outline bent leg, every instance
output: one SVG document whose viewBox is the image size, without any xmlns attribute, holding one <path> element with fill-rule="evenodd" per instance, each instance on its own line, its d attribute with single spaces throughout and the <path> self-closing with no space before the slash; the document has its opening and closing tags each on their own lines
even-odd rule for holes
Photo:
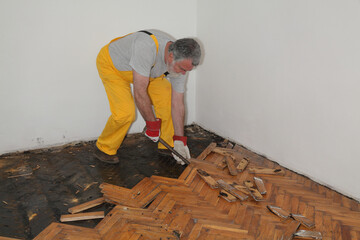
<svg viewBox="0 0 360 240">
<path fill-rule="evenodd" d="M 135 118 L 135 105 L 133 97 L 131 93 L 130 81 L 126 78 L 131 78 L 131 72 L 118 72 L 113 66 L 109 59 L 102 57 L 100 52 L 97 60 L 97 64 L 99 75 L 102 80 L 109 101 L 111 114 L 102 133 L 97 140 L 96 145 L 100 150 L 109 155 L 115 155 L 131 125 Z"/>
</svg>

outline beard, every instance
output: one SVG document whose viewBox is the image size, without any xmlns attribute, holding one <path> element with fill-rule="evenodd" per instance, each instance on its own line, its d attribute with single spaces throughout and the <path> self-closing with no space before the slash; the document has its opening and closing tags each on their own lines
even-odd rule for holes
<svg viewBox="0 0 360 240">
<path fill-rule="evenodd" d="M 169 78 L 176 78 L 181 76 L 181 74 L 180 73 L 176 73 L 174 70 L 175 61 L 171 62 L 173 63 L 167 64 L 167 70 L 169 74 L 168 75 Z"/>
</svg>

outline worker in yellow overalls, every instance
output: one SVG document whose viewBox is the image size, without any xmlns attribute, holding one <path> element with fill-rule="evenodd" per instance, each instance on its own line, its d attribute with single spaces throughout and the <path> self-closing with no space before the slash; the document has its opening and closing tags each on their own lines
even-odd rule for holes
<svg viewBox="0 0 360 240">
<path fill-rule="evenodd" d="M 185 38 L 177 40 L 159 30 L 143 30 L 115 39 L 101 49 L 96 62 L 99 75 L 104 85 L 110 106 L 111 114 L 103 131 L 96 142 L 95 156 L 101 161 L 114 164 L 120 162 L 116 154 L 135 117 L 135 106 L 138 108 L 146 123 L 145 135 L 156 143 L 160 137 L 186 158 L 190 159 L 190 153 L 187 144 L 187 138 L 184 134 L 184 117 L 185 113 L 184 96 L 187 73 L 200 63 L 201 52 L 199 44 L 193 38 Z M 158 142 L 159 151 L 165 150 L 165 146 Z M 173 156 L 179 164 L 184 164 L 180 158 Z M 131 89 L 133 83 L 133 96 Z"/>
</svg>

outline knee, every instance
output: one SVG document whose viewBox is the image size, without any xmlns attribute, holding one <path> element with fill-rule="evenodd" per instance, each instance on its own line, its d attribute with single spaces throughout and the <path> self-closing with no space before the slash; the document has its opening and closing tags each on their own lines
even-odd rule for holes
<svg viewBox="0 0 360 240">
<path fill-rule="evenodd" d="M 116 122 L 120 123 L 131 122 L 131 123 L 135 121 L 136 114 L 135 113 L 135 109 L 132 110 L 124 111 L 114 114 L 113 112 L 112 117 L 115 122 Z"/>
</svg>

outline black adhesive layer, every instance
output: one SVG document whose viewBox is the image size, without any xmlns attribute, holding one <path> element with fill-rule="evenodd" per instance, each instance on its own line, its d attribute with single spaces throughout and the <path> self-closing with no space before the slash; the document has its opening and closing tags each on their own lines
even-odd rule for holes
<svg viewBox="0 0 360 240">
<path fill-rule="evenodd" d="M 154 175 L 177 178 L 186 167 L 176 164 L 172 157 L 158 154 L 157 149 L 157 144 L 152 142 L 141 134 L 132 134 L 127 136 L 118 152 L 120 163 L 115 165 L 100 162 L 93 156 L 94 148 L 94 142 L 86 142 L 71 146 L 59 148 L 52 148 L 0 156 L 0 236 L 24 239 L 32 239 L 53 222 L 59 222 L 61 214 L 68 214 L 68 208 L 103 196 L 98 187 L 103 181 L 123 187 L 131 188 L 144 178 Z M 202 129 L 196 125 L 186 126 L 186 133 L 192 157 L 196 157 L 212 142 L 220 143 L 223 139 Z M 72 222 L 67 224 L 93 228 L 102 220 L 92 220 Z M 109 204 L 103 204 L 88 211 L 110 211 L 113 206 Z"/>
</svg>

